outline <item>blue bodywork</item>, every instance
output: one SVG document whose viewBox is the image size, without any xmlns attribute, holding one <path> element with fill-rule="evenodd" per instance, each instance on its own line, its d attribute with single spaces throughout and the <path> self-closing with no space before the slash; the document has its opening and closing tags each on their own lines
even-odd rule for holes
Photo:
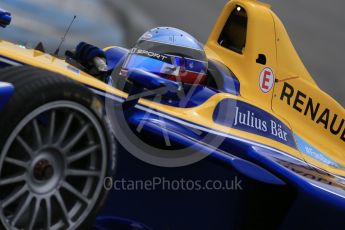
<svg viewBox="0 0 345 230">
<path fill-rule="evenodd" d="M 211 132 L 207 127 L 196 127 L 202 132 L 197 135 L 191 133 L 191 124 L 187 121 L 168 120 L 169 115 L 165 114 L 164 119 L 171 142 L 175 142 L 187 146 L 195 145 L 196 150 L 205 154 L 212 153 L 208 157 L 201 161 L 187 167 L 175 168 L 163 168 L 146 164 L 135 158 L 124 149 L 120 152 L 118 169 L 116 178 L 130 180 L 149 180 L 154 177 L 163 177 L 169 180 L 177 180 L 181 178 L 193 180 L 224 180 L 237 177 L 243 182 L 243 191 L 169 191 L 162 190 L 148 191 L 135 191 L 113 190 L 100 215 L 112 215 L 125 217 L 140 221 L 155 229 L 246 229 L 252 227 L 291 229 L 302 227 L 319 229 L 339 226 L 344 223 L 344 219 L 337 213 L 345 213 L 345 192 L 344 185 L 330 186 L 338 180 L 342 180 L 319 170 L 300 160 L 278 150 L 234 136 L 228 135 L 221 146 L 215 151 L 200 140 L 202 136 Z M 128 122 L 135 128 L 144 118 L 146 126 L 141 135 L 150 137 L 155 142 L 164 142 L 160 125 L 154 125 L 159 116 L 154 113 L 145 118 L 145 111 L 139 107 L 127 111 Z M 214 135 L 224 135 L 220 133 Z"/>
<path fill-rule="evenodd" d="M 192 123 L 148 108 L 141 104 L 137 103 L 124 111 L 127 123 L 135 129 L 143 120 L 146 124 L 138 135 L 144 138 L 149 136 L 150 143 L 164 143 L 162 127 L 156 121 L 164 122 L 166 132 L 172 144 L 181 147 L 193 146 L 200 154 L 209 154 L 205 159 L 191 165 L 177 168 L 160 167 L 148 164 L 134 157 L 121 146 L 119 148 L 118 164 L 115 179 L 120 180 L 151 180 L 156 177 L 164 178 L 170 181 L 183 179 L 203 182 L 235 180 L 241 181 L 241 189 L 223 190 L 165 190 L 161 188 L 153 190 L 127 190 L 111 189 L 108 197 L 98 215 L 94 228 L 99 230 L 122 229 L 223 229 L 299 229 L 303 228 L 326 229 L 337 229 L 345 224 L 345 220 L 342 214 L 345 213 L 345 178 L 333 175 L 277 149 L 236 136 Z M 219 84 L 197 88 L 192 96 L 190 107 L 199 105 L 216 93 L 225 92 L 235 95 L 240 95 L 240 84 L 228 68 L 218 62 L 210 61 L 210 73 L 218 79 Z M 286 145 L 296 147 L 290 130 L 269 114 L 249 104 L 239 103 L 239 111 L 253 111 L 260 120 L 272 120 L 282 125 L 282 129 L 288 134 Z M 114 69 L 121 64 L 127 51 L 121 48 L 114 48 L 107 51 L 108 63 Z M 102 99 L 110 99 L 113 103 L 114 108 L 123 106 L 125 99 L 89 87 L 92 91 Z M 10 84 L 0 83 L 0 107 L 5 106 L 14 89 Z M 224 138 L 221 145 L 214 149 L 211 144 L 203 142 L 204 135 Z M 215 121 L 236 128 L 234 123 L 228 123 L 219 107 L 214 114 Z M 167 100 L 162 102 L 178 107 L 182 106 L 178 98 L 172 103 Z M 252 132 L 248 125 L 241 124 L 237 128 L 243 131 Z M 258 134 L 267 138 L 276 139 L 274 135 L 263 132 Z"/>
<path fill-rule="evenodd" d="M 344 178 L 329 174 L 290 155 L 273 148 L 238 137 L 212 130 L 207 127 L 201 127 L 188 121 L 176 119 L 168 114 L 151 113 L 147 115 L 148 108 L 141 105 L 132 107 L 126 111 L 127 122 L 135 128 L 145 119 L 145 125 L 140 135 L 150 137 L 152 143 L 164 143 L 162 126 L 157 124 L 157 120 L 163 120 L 165 124 L 165 130 L 172 143 L 181 146 L 193 146 L 200 152 L 210 155 L 203 160 L 187 167 L 173 168 L 163 168 L 147 164 L 135 158 L 124 149 L 120 150 L 119 163 L 116 178 L 130 180 L 149 180 L 158 175 L 173 181 L 181 178 L 195 180 L 224 180 L 238 177 L 243 183 L 243 190 L 239 191 L 168 191 L 164 190 L 146 191 L 135 191 L 113 190 L 100 213 L 100 216 L 109 214 L 139 221 L 154 229 L 247 229 L 252 227 L 270 229 L 285 229 L 308 228 L 322 229 L 342 226 L 345 222 L 339 213 L 345 213 L 345 193 Z M 191 97 L 189 101 L 196 101 L 189 106 L 197 106 L 216 93 L 225 92 L 236 95 L 240 95 L 240 83 L 227 67 L 215 61 L 210 61 L 211 74 L 219 76 L 218 81 L 223 82 L 219 88 L 202 87 L 213 93 L 207 93 L 197 88 L 205 98 L 201 99 L 195 93 L 195 98 Z M 291 130 L 276 118 L 254 106 L 241 102 L 237 102 L 238 109 L 244 113 L 250 111 L 263 121 L 272 121 L 280 125 L 286 133 L 286 142 L 267 132 L 256 133 L 249 127 L 242 124 L 237 127 L 238 129 L 267 137 L 297 149 Z M 225 136 L 223 143 L 215 150 L 202 141 L 202 137 L 210 134 L 216 136 Z M 218 105 L 214 115 L 214 120 L 236 129 L 233 123 L 227 123 L 227 114 L 222 114 L 220 108 L 225 105 Z M 179 107 L 179 101 L 169 104 Z M 107 229 L 116 229 L 116 222 L 113 226 Z"/>
<path fill-rule="evenodd" d="M 345 179 L 335 177 L 313 167 L 304 162 L 274 148 L 233 136 L 214 131 L 214 135 L 226 135 L 226 139 L 216 151 L 201 141 L 203 135 L 213 133 L 208 127 L 201 127 L 186 121 L 170 119 L 168 114 L 164 114 L 164 122 L 171 142 L 186 146 L 194 145 L 195 149 L 204 154 L 212 153 L 202 161 L 186 167 L 174 168 L 165 168 L 149 165 L 135 158 L 124 149 L 120 150 L 119 163 L 116 178 L 130 180 L 149 180 L 157 176 L 172 180 L 178 180 L 182 178 L 186 180 L 224 180 L 236 178 L 242 181 L 243 190 L 223 191 L 168 191 L 164 190 L 146 191 L 129 191 L 113 189 L 100 215 L 112 215 L 124 217 L 139 221 L 154 229 L 245 229 L 253 227 L 269 229 L 277 228 L 284 229 L 309 228 L 319 229 L 340 226 L 345 222 L 339 213 L 345 212 L 345 194 L 344 185 L 336 181 Z M 146 115 L 145 107 L 139 106 L 127 111 L 128 123 L 135 128 L 144 118 L 146 126 L 140 135 L 149 136 L 152 142 L 163 142 L 162 127 L 154 123 L 162 116 L 155 114 Z M 199 134 L 191 133 L 191 126 L 199 130 Z"/>
<path fill-rule="evenodd" d="M 0 111 L 2 110 L 7 103 L 10 98 L 12 95 L 14 91 L 14 89 L 13 85 L 8 83 L 0 82 Z"/>
</svg>

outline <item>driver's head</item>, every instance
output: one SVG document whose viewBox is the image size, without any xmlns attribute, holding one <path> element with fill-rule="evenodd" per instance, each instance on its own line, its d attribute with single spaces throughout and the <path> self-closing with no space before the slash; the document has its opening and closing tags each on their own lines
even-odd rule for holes
<svg viewBox="0 0 345 230">
<path fill-rule="evenodd" d="M 193 37 L 189 34 L 181 30 L 170 27 L 158 27 L 148 31 L 141 36 L 134 47 L 130 51 L 121 71 L 121 73 L 125 75 L 127 70 L 136 69 L 142 69 L 168 79 L 189 84 L 201 84 L 206 80 L 207 66 L 207 59 L 202 45 Z"/>
</svg>

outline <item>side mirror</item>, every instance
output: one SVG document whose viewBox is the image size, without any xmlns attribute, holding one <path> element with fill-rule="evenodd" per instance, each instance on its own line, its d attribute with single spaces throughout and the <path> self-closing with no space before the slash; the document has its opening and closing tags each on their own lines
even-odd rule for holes
<svg viewBox="0 0 345 230">
<path fill-rule="evenodd" d="M 176 93 L 182 89 L 182 85 L 180 83 L 166 79 L 152 73 L 148 72 L 144 70 L 137 69 L 133 69 L 128 72 L 128 80 L 130 81 L 138 88 L 150 90 L 155 90 L 160 88 L 164 88 L 166 93 L 167 92 Z"/>
<path fill-rule="evenodd" d="M 10 24 L 12 17 L 11 18 L 11 13 L 7 12 L 8 11 L 2 10 L 0 7 L 0 26 L 4 28 Z"/>
</svg>

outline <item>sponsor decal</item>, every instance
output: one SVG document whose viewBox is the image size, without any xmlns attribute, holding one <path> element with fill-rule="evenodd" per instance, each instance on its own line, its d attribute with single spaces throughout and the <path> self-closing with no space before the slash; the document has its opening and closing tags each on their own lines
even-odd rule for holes
<svg viewBox="0 0 345 230">
<path fill-rule="evenodd" d="M 297 135 L 295 133 L 295 139 L 297 143 L 298 149 L 303 153 L 311 157 L 316 160 L 333 167 L 338 168 L 345 168 L 336 162 L 309 144 Z"/>
<path fill-rule="evenodd" d="M 260 72 L 259 81 L 259 86 L 262 92 L 266 93 L 270 92 L 274 85 L 275 79 L 274 73 L 273 72 L 271 68 L 267 67 L 266 67 Z"/>
<path fill-rule="evenodd" d="M 258 135 L 269 138 L 294 148 L 296 148 L 296 146 L 291 130 L 283 123 L 278 119 L 267 112 L 260 109 L 256 107 L 241 101 L 237 101 L 233 99 L 223 99 L 217 106 L 214 113 L 213 118 L 215 122 L 232 128 L 237 129 Z M 232 111 L 233 114 L 226 114 L 221 111 Z M 231 119 L 232 115 L 234 119 Z"/>
<path fill-rule="evenodd" d="M 301 165 L 293 163 L 288 161 L 277 159 L 276 160 L 277 162 L 295 173 L 303 177 L 314 186 L 327 191 L 344 198 L 345 185 L 343 180 L 342 178 L 338 176 L 325 171 L 321 171 L 319 168 L 309 164 L 307 165 Z"/>
<path fill-rule="evenodd" d="M 169 58 L 165 55 L 159 54 L 154 52 L 141 49 L 136 48 L 132 48 L 130 52 L 132 54 L 137 54 L 145 56 L 156 59 L 162 61 L 167 62 Z"/>
<path fill-rule="evenodd" d="M 341 117 L 337 114 L 333 112 L 328 108 L 323 106 L 311 97 L 300 91 L 295 89 L 293 86 L 286 82 L 285 82 L 281 93 L 280 100 L 286 103 L 304 116 L 313 121 L 318 125 L 326 130 L 331 134 L 338 137 L 341 141 L 345 142 L 345 119 Z"/>
</svg>

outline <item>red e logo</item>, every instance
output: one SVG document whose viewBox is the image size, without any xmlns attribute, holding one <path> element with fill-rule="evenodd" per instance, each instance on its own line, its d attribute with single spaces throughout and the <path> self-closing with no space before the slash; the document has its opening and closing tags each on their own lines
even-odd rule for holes
<svg viewBox="0 0 345 230">
<path fill-rule="evenodd" d="M 274 85 L 275 79 L 272 69 L 271 69 L 267 67 L 261 71 L 259 79 L 259 86 L 262 92 L 267 93 L 272 89 Z"/>
</svg>

